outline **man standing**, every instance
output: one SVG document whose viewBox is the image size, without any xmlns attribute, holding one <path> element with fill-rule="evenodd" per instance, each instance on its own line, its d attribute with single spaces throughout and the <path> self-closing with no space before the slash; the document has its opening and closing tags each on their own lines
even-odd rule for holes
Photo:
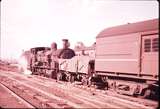
<svg viewBox="0 0 160 109">
<path fill-rule="evenodd" d="M 49 65 L 49 67 L 51 67 L 51 63 L 53 59 L 54 61 L 56 57 L 57 59 L 57 51 L 56 53 L 57 49 L 57 45 L 54 41 L 51 45 L 51 50 L 46 53 Z"/>
<path fill-rule="evenodd" d="M 48 56 L 48 59 L 49 65 L 51 69 L 51 78 L 56 78 L 57 77 L 58 69 L 58 59 L 57 55 L 58 57 L 57 49 L 57 45 L 54 41 L 51 45 L 51 50 Z"/>
<path fill-rule="evenodd" d="M 51 55 L 52 59 L 56 59 L 58 55 L 57 50 L 57 45 L 54 41 L 51 45 Z"/>
<path fill-rule="evenodd" d="M 64 39 L 62 40 L 63 42 L 63 48 L 60 52 L 58 56 L 59 58 L 64 59 L 70 59 L 75 56 L 75 54 L 74 50 L 73 50 L 69 48 L 70 44 L 69 45 L 68 39 Z"/>
</svg>

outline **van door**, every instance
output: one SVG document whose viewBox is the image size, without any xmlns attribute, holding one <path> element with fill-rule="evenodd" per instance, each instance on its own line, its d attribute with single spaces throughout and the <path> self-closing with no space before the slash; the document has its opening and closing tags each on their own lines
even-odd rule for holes
<svg viewBox="0 0 160 109">
<path fill-rule="evenodd" d="M 142 58 L 141 63 L 141 74 L 143 75 L 150 76 L 148 75 L 157 76 L 158 74 L 158 68 L 159 60 L 158 62 L 159 58 L 158 56 L 159 46 L 159 39 L 158 34 L 154 34 L 152 35 L 142 36 L 142 56 L 141 60 Z"/>
</svg>

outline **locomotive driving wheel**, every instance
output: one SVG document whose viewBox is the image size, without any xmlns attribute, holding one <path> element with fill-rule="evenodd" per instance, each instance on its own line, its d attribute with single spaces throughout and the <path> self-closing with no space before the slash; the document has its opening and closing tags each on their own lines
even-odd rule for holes
<svg viewBox="0 0 160 109">
<path fill-rule="evenodd" d="M 58 73 L 57 74 L 57 81 L 63 80 L 62 79 L 62 73 L 60 72 Z"/>
<path fill-rule="evenodd" d="M 66 74 L 66 78 L 65 78 L 68 83 L 70 80 L 70 75 L 67 71 L 65 74 Z"/>
<path fill-rule="evenodd" d="M 74 75 L 71 74 L 70 77 L 70 81 L 71 83 L 74 82 Z"/>
<path fill-rule="evenodd" d="M 82 79 L 82 84 L 84 85 L 88 85 L 88 81 L 86 76 L 83 76 Z"/>
<path fill-rule="evenodd" d="M 72 83 L 73 81 L 74 83 L 74 75 L 68 72 L 66 74 L 66 79 L 67 81 Z"/>
</svg>

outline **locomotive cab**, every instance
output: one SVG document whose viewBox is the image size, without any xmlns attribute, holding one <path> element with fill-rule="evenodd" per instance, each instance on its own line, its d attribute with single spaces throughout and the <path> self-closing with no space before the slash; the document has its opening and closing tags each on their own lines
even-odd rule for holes
<svg viewBox="0 0 160 109">
<path fill-rule="evenodd" d="M 46 52 L 51 49 L 48 47 L 34 47 L 36 48 L 31 48 L 30 52 L 31 50 L 31 55 L 30 68 L 33 73 L 33 74 L 37 74 L 37 72 L 43 72 L 44 67 L 46 66 L 47 62 L 46 58 L 45 53 Z"/>
</svg>

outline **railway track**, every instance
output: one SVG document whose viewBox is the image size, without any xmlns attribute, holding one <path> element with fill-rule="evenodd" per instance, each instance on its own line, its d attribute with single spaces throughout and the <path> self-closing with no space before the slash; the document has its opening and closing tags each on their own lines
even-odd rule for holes
<svg viewBox="0 0 160 109">
<path fill-rule="evenodd" d="M 104 97 L 105 98 L 107 98 L 109 96 L 111 98 L 115 99 L 119 98 L 123 100 L 119 100 L 122 101 L 127 100 L 127 102 L 129 101 L 133 102 L 130 104 L 134 104 L 135 103 L 141 106 L 142 105 L 150 107 L 152 107 L 156 108 L 158 106 L 158 102 L 156 101 L 155 101 L 148 99 L 144 99 L 131 96 L 122 95 L 117 93 L 112 90 L 107 90 L 95 89 L 95 87 L 90 87 L 82 85 L 81 84 L 81 83 L 76 84 L 76 83 L 71 85 L 70 83 L 67 84 L 72 86 L 70 87 L 74 87 L 79 88 L 83 90 L 85 90 L 91 93 L 90 95 L 100 95 Z M 34 75 L 37 77 L 35 78 L 34 77 L 34 79 L 38 81 L 38 79 L 35 79 L 37 78 L 40 78 L 44 81 L 48 81 L 48 78 L 47 78 L 40 76 Z M 61 84 L 65 82 L 60 81 L 59 83 Z M 52 80 L 50 81 L 54 81 L 56 80 Z"/>
<path fill-rule="evenodd" d="M 35 108 L 32 104 L 27 101 L 17 94 L 11 89 L 4 85 L 5 84 L 0 84 L 1 91 L 2 91 L 4 92 L 0 94 L 4 94 L 2 95 L 6 97 L 1 99 L 0 100 L 0 107 L 3 108 L 18 108 L 16 107 L 21 108 Z M 7 102 L 7 103 L 4 101 L 5 99 Z M 7 97 L 7 101 L 6 99 Z M 8 101 L 9 100 L 11 101 Z"/>
<path fill-rule="evenodd" d="M 15 80 L 17 79 L 10 78 L 6 78 L 4 76 L 2 81 L 2 77 L 1 80 L 1 84 L 5 85 L 6 86 L 10 88 L 8 89 L 12 89 L 13 92 L 20 96 L 26 101 L 31 104 L 36 108 L 71 108 L 71 106 L 70 106 L 63 101 L 59 99 L 56 99 L 56 97 L 54 97 L 54 95 L 47 94 L 47 93 L 40 90 L 32 86 L 27 85 L 22 82 Z"/>
<path fill-rule="evenodd" d="M 28 100 L 28 102 L 32 102 L 34 106 L 39 108 L 46 107 L 71 108 L 98 108 L 133 108 L 153 109 L 157 107 L 156 103 L 151 103 L 147 105 L 143 103 L 141 103 L 137 101 L 133 101 L 119 97 L 108 95 L 104 90 L 102 94 L 102 92 L 93 88 L 88 88 L 84 86 L 62 82 L 56 82 L 55 80 L 46 78 L 44 77 L 30 75 L 28 76 L 21 74 L 10 72 L 5 72 L 0 74 L 0 79 L 1 83 L 2 83 L 14 90 L 17 94 L 21 92 L 21 94 L 25 100 Z M 28 95 L 28 98 L 25 96 L 24 95 Z"/>
<path fill-rule="evenodd" d="M 120 98 L 124 100 L 135 102 L 141 105 L 141 104 L 147 106 L 155 107 L 155 109 L 158 105 L 158 103 L 159 102 L 155 101 L 148 99 L 139 98 L 131 96 L 123 95 L 119 94 L 114 91 L 109 89 L 109 90 L 94 89 L 96 88 L 94 87 L 90 87 L 82 85 L 78 85 L 76 84 L 73 86 L 80 88 L 84 90 L 87 90 L 93 92 L 95 94 L 102 95 L 100 96 L 106 97 L 110 96 L 112 98 Z"/>
<path fill-rule="evenodd" d="M 38 95 L 42 95 L 45 94 L 51 97 L 58 99 L 62 102 L 65 101 L 65 103 L 69 104 L 77 108 L 87 108 L 85 107 L 90 108 L 99 108 L 99 107 L 103 108 L 101 107 L 105 108 L 106 106 L 104 103 L 103 106 L 99 104 L 96 102 L 96 104 L 92 101 L 87 100 L 81 97 L 81 98 L 76 97 L 78 96 L 74 96 L 77 94 L 71 95 L 67 95 L 69 94 L 65 92 L 64 94 L 64 90 L 54 90 L 55 88 L 54 89 L 48 88 L 47 88 L 48 86 L 43 85 L 43 87 L 34 88 L 38 93 L 41 93 Z M 32 84 L 31 81 L 28 81 L 33 85 L 34 84 L 38 86 L 38 84 L 33 83 L 33 82 L 32 80 Z M 33 88 L 32 86 L 29 86 L 25 84 L 25 86 L 28 86 L 28 88 Z M 54 94 L 57 96 L 54 96 L 52 92 L 54 91 Z M 15 80 L 12 78 L 13 81 L 11 82 L 13 83 Z M 3 81 L 7 82 L 6 80 Z M 33 96 L 36 94 L 32 95 L 34 94 L 31 95 Z M 19 86 L 17 85 L 16 85 L 17 87 Z M 9 78 L 10 79 L 11 81 L 11 78 Z M 48 93 L 45 92 L 47 91 Z M 24 88 L 23 90 L 25 90 Z M 24 86 L 24 83 L 23 84 Z M 21 88 L 22 90 L 22 87 Z M 113 105 L 112 106 L 113 108 Z"/>
</svg>

